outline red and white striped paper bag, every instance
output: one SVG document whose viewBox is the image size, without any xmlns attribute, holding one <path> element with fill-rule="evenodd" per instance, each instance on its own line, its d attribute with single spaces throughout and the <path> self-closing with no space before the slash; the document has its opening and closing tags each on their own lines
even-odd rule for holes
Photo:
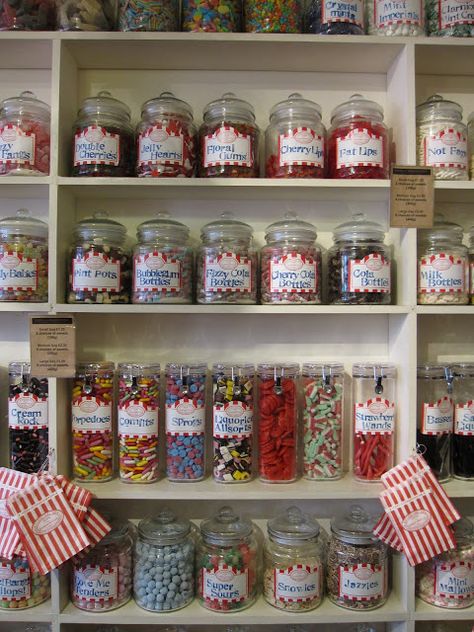
<svg viewBox="0 0 474 632">
<path fill-rule="evenodd" d="M 17 554 L 24 555 L 24 550 L 17 530 L 6 507 L 6 500 L 13 494 L 20 490 L 24 489 L 34 481 L 36 476 L 16 471 L 6 468 L 0 468 L 0 556 L 10 560 Z"/>
<path fill-rule="evenodd" d="M 56 483 L 60 486 L 73 510 L 80 521 L 83 522 L 93 497 L 91 492 L 71 482 L 64 475 L 57 475 L 55 478 Z"/>
<path fill-rule="evenodd" d="M 82 526 L 90 541 L 90 549 L 99 542 L 111 531 L 111 525 L 92 507 L 90 505 L 83 521 Z"/>
<path fill-rule="evenodd" d="M 403 552 L 403 546 L 401 541 L 390 520 L 389 516 L 384 512 L 383 514 L 375 526 L 373 530 L 374 535 L 380 539 L 383 542 L 392 548 L 400 552 Z"/>
</svg>

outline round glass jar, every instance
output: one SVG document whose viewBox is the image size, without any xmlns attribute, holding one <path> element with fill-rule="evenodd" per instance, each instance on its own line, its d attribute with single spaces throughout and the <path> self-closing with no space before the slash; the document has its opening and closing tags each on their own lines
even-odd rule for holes
<svg viewBox="0 0 474 632">
<path fill-rule="evenodd" d="M 474 363 L 460 363 L 450 367 L 454 378 L 453 384 L 454 404 L 454 424 L 452 440 L 452 452 L 453 474 L 455 478 L 463 480 L 474 480 Z"/>
<path fill-rule="evenodd" d="M 248 224 L 235 220 L 231 213 L 223 213 L 219 219 L 204 226 L 201 230 L 201 243 L 197 252 L 197 302 L 201 304 L 209 304 L 213 303 L 224 304 L 257 304 L 257 254 L 253 244 L 253 229 Z"/>
<path fill-rule="evenodd" d="M 154 304 L 158 303 L 181 304 L 187 304 L 192 302 L 193 281 L 193 251 L 189 243 L 189 228 L 183 224 L 169 218 L 167 213 L 159 213 L 155 219 L 140 224 L 137 229 L 137 236 L 138 244 L 134 247 L 132 303 L 137 304 Z"/>
<path fill-rule="evenodd" d="M 355 610 L 370 610 L 382 606 L 388 598 L 388 581 L 389 555 L 387 547 L 372 532 L 377 521 L 365 512 L 362 507 L 352 506 L 350 512 L 346 515 L 332 520 L 327 562 L 326 585 L 330 601 L 339 606 Z"/>
<path fill-rule="evenodd" d="M 339 34 L 352 35 L 362 35 L 365 33 L 364 14 L 364 0 L 356 0 L 340 2 L 334 2 L 331 0 L 309 0 L 306 6 L 305 14 L 304 27 L 305 33 L 311 33 L 325 35 L 335 35 Z"/>
<path fill-rule="evenodd" d="M 0 103 L 0 137 L 2 141 L 0 148 L 0 175 L 37 176 L 48 175 L 50 170 L 50 121 L 51 115 L 50 106 L 37 98 L 33 92 L 24 91 L 17 97 L 7 98 Z"/>
<path fill-rule="evenodd" d="M 138 537 L 135 550 L 134 597 L 138 606 L 152 612 L 173 611 L 186 607 L 194 598 L 194 561 L 195 551 L 194 530 L 190 521 L 179 518 L 169 510 L 165 509 L 155 517 L 142 520 L 138 527 Z"/>
<path fill-rule="evenodd" d="M 310 480 L 337 480 L 343 476 L 343 440 L 344 418 L 344 365 L 337 363 L 304 363 L 302 367 L 302 383 L 304 396 L 303 413 L 303 477 Z"/>
<path fill-rule="evenodd" d="M 460 225 L 446 221 L 442 215 L 436 215 L 433 228 L 427 229 L 419 229 L 418 234 L 418 289 L 417 300 L 418 304 L 454 304 L 463 305 L 469 303 L 469 255 L 468 248 L 462 244 L 463 236 L 463 229 Z"/>
<path fill-rule="evenodd" d="M 37 572 L 31 570 L 28 560 L 18 556 L 14 556 L 11 560 L 0 557 L 0 570 L 2 578 L 0 589 L 0 609 L 10 609 L 21 610 L 33 607 L 38 605 L 49 599 L 51 594 L 50 581 L 50 574 L 41 575 Z"/>
<path fill-rule="evenodd" d="M 74 245 L 71 250 L 71 255 L 69 279 L 68 303 L 129 303 L 130 275 L 130 257 L 124 246 L 126 235 L 126 228 L 121 224 L 108 218 L 107 213 L 97 212 L 93 217 L 79 221 L 74 228 Z"/>
<path fill-rule="evenodd" d="M 259 130 L 255 122 L 254 108 L 247 102 L 238 98 L 232 93 L 225 93 L 221 98 L 211 102 L 205 107 L 203 114 L 203 123 L 199 131 L 201 152 L 200 156 L 199 177 L 259 177 Z"/>
<path fill-rule="evenodd" d="M 454 2 L 451 0 L 425 0 L 425 8 L 428 31 L 428 35 L 432 36 L 455 37 L 474 37 L 474 14 L 471 1 L 463 2 Z"/>
<path fill-rule="evenodd" d="M 74 127 L 74 139 L 72 176 L 121 177 L 134 175 L 134 132 L 130 122 L 131 112 L 128 106 L 113 97 L 106 91 L 100 91 L 97 96 L 85 98 L 79 111 Z"/>
<path fill-rule="evenodd" d="M 116 28 L 118 17 L 118 0 L 102 0 L 93 5 L 89 4 L 85 4 L 82 0 L 56 0 L 56 12 L 57 30 L 64 31 L 112 31 Z"/>
<path fill-rule="evenodd" d="M 217 3 L 209 3 L 208 0 L 182 0 L 182 30 L 196 32 L 240 32 L 242 24 L 242 0 L 221 0 Z"/>
<path fill-rule="evenodd" d="M 113 479 L 113 398 L 114 364 L 110 362 L 84 363 L 77 364 L 72 396 L 73 471 L 75 479 L 82 481 L 104 482 Z"/>
<path fill-rule="evenodd" d="M 474 225 L 468 230 L 469 240 L 469 291 L 470 303 L 474 305 Z"/>
<path fill-rule="evenodd" d="M 224 613 L 242 610 L 252 605 L 257 598 L 258 586 L 258 555 L 255 528 L 252 522 L 235 514 L 232 508 L 227 506 L 220 509 L 214 517 L 201 523 L 199 543 L 196 560 L 197 597 L 200 604 L 208 609 Z"/>
<path fill-rule="evenodd" d="M 27 209 L 19 209 L 15 216 L 7 217 L 0 219 L 0 302 L 46 302 L 48 298 L 48 224 L 32 217 Z"/>
<path fill-rule="evenodd" d="M 282 33 L 302 33 L 304 4 L 303 0 L 272 0 L 263 2 L 260 0 L 243 0 L 244 6 L 245 30 L 247 32 Z"/>
<path fill-rule="evenodd" d="M 29 2 L 6 2 L 2 3 L 0 11 L 0 31 L 50 31 L 55 29 L 55 4 L 54 0 L 32 0 Z"/>
<path fill-rule="evenodd" d="M 331 116 L 331 127 L 328 133 L 328 177 L 338 179 L 388 179 L 390 174 L 390 154 L 388 129 L 383 120 L 383 108 L 376 102 L 366 99 L 361 94 L 355 94 L 350 97 L 349 101 L 342 103 L 333 110 Z"/>
<path fill-rule="evenodd" d="M 149 31 L 158 32 L 179 31 L 179 0 L 146 0 L 140 4 L 126 0 L 120 0 L 119 15 L 119 30 L 124 31 Z"/>
<path fill-rule="evenodd" d="M 395 5 L 388 3 L 383 0 L 365 0 L 365 6 L 367 29 L 368 35 L 387 36 L 424 36 L 426 32 L 426 28 L 424 12 L 424 0 L 403 0 Z"/>
<path fill-rule="evenodd" d="M 267 522 L 268 537 L 265 542 L 264 555 L 264 569 L 263 592 L 266 601 L 274 607 L 291 612 L 301 612 L 315 609 L 320 605 L 323 598 L 324 568 L 325 551 L 324 543 L 320 537 L 320 526 L 318 522 L 300 511 L 298 507 L 292 506 L 284 513 Z"/>
<path fill-rule="evenodd" d="M 193 177 L 196 171 L 197 161 L 197 131 L 193 121 L 193 111 L 190 105 L 174 96 L 171 92 L 162 92 L 160 97 L 149 100 L 142 106 L 141 120 L 137 128 L 137 153 L 136 176 L 141 177 Z"/>
<path fill-rule="evenodd" d="M 391 258 L 390 247 L 384 244 L 385 234 L 384 228 L 380 224 L 367 220 L 365 215 L 361 213 L 352 215 L 352 220 L 336 227 L 333 233 L 334 245 L 328 250 L 328 298 L 330 304 L 391 304 Z"/>
<path fill-rule="evenodd" d="M 417 165 L 432 167 L 434 178 L 438 180 L 469 180 L 468 161 L 468 147 L 467 143 L 468 133 L 467 127 L 462 121 L 463 112 L 461 106 L 436 94 L 430 97 L 416 108 L 417 136 Z"/>
</svg>

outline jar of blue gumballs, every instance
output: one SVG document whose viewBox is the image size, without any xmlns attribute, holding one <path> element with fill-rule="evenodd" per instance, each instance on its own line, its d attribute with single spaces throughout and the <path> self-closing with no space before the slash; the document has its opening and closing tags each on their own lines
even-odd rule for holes
<svg viewBox="0 0 474 632">
<path fill-rule="evenodd" d="M 134 597 L 138 606 L 152 612 L 169 612 L 184 608 L 194 599 L 194 575 L 195 529 L 190 521 L 178 518 L 174 513 L 166 509 L 155 517 L 142 520 L 138 526 L 138 535 L 135 552 L 134 589 Z"/>
</svg>

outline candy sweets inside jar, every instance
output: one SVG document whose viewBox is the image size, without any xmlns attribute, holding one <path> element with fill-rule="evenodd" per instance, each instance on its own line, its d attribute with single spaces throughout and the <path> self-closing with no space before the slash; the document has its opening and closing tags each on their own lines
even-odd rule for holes
<svg viewBox="0 0 474 632">
<path fill-rule="evenodd" d="M 431 36 L 454 37 L 474 37 L 474 15 L 471 2 L 452 2 L 452 0 L 425 0 L 425 6 L 428 34 Z"/>
<path fill-rule="evenodd" d="M 120 0 L 119 17 L 119 29 L 122 31 L 151 31 L 156 32 L 179 31 L 179 0 Z"/>
<path fill-rule="evenodd" d="M 240 32 L 242 21 L 242 0 L 220 0 L 217 2 L 210 2 L 207 0 L 183 0 L 182 5 L 182 30 L 196 32 Z"/>
<path fill-rule="evenodd" d="M 281 33 L 302 33 L 303 11 L 303 4 L 302 0 L 244 0 L 244 8 L 245 28 L 246 32 Z"/>
<path fill-rule="evenodd" d="M 364 18 L 364 0 L 356 0 L 340 2 L 335 3 L 330 0 L 310 0 L 307 5 L 305 13 L 305 24 L 304 29 L 306 33 L 312 33 L 326 35 L 335 35 L 340 34 L 351 35 L 363 35 L 365 31 Z"/>
<path fill-rule="evenodd" d="M 117 22 L 118 0 L 56 0 L 57 14 L 56 18 L 58 31 L 111 31 L 115 29 Z"/>
<path fill-rule="evenodd" d="M 31 0 L 27 1 L 22 0 L 15 2 L 2 2 L 0 6 L 0 31 L 35 31 L 54 30 L 55 22 L 55 0 Z"/>
<path fill-rule="evenodd" d="M 31 569 L 27 559 L 15 555 L 12 560 L 4 558 L 0 558 L 0 571 L 2 579 L 0 590 L 0 609 L 11 609 L 20 610 L 33 607 L 38 605 L 49 599 L 51 593 L 50 582 L 50 575 L 41 575 L 37 572 Z"/>
<path fill-rule="evenodd" d="M 365 7 L 367 27 L 367 31 L 369 35 L 387 36 L 424 36 L 426 31 L 424 12 L 424 0 L 403 0 L 395 5 L 381 0 L 365 0 Z"/>
<path fill-rule="evenodd" d="M 462 480 L 474 480 L 474 408 L 473 404 L 474 398 L 474 363 L 457 363 L 450 368 L 454 379 L 453 383 L 454 407 L 454 424 L 452 440 L 452 448 L 453 474 L 455 478 Z"/>
</svg>

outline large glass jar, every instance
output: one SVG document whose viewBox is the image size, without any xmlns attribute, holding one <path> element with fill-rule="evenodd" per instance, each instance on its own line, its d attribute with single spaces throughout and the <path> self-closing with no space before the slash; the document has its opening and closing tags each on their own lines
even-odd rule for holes
<svg viewBox="0 0 474 632">
<path fill-rule="evenodd" d="M 121 224 L 108 218 L 107 213 L 97 212 L 93 217 L 79 221 L 74 228 L 74 245 L 71 251 L 71 257 L 67 303 L 128 303 L 130 286 L 130 257 L 124 246 L 126 234 L 126 228 Z"/>
<path fill-rule="evenodd" d="M 156 517 L 144 519 L 139 523 L 135 554 L 134 589 L 134 597 L 138 606 L 152 612 L 166 612 L 178 610 L 188 605 L 194 598 L 194 561 L 195 553 L 194 530 L 190 521 L 180 518 L 165 508 Z"/>
<path fill-rule="evenodd" d="M 260 0 L 244 0 L 244 6 L 245 28 L 246 32 L 285 33 L 302 33 L 303 17 L 304 2 L 301 0 L 271 0 L 263 2 Z"/>
<path fill-rule="evenodd" d="M 474 181 L 474 112 L 471 112 L 468 118 L 468 164 L 469 178 Z"/>
<path fill-rule="evenodd" d="M 465 2 L 457 2 L 454 0 L 425 0 L 425 9 L 429 36 L 474 37 L 474 8 L 473 3 L 469 0 Z"/>
<path fill-rule="evenodd" d="M 462 244 L 463 236 L 463 229 L 460 225 L 446 221 L 443 216 L 437 215 L 432 229 L 419 229 L 418 234 L 418 289 L 417 300 L 418 304 L 457 304 L 461 305 L 469 303 L 469 257 L 468 248 Z"/>
<path fill-rule="evenodd" d="M 470 303 L 474 305 L 474 225 L 469 230 L 468 235 L 469 233 L 469 289 Z"/>
<path fill-rule="evenodd" d="M 361 94 L 355 94 L 350 97 L 349 101 L 342 103 L 333 110 L 331 116 L 331 127 L 328 133 L 328 177 L 338 179 L 388 179 L 390 172 L 390 155 L 388 129 L 383 120 L 383 108 L 376 102 L 366 99 Z"/>
<path fill-rule="evenodd" d="M 138 243 L 134 249 L 132 302 L 136 304 L 149 304 L 162 303 L 183 304 L 192 302 L 193 278 L 193 251 L 189 243 L 189 228 L 183 224 L 171 219 L 164 213 L 159 213 L 156 218 L 138 225 L 137 236 Z"/>
<path fill-rule="evenodd" d="M 240 32 L 242 20 L 242 0 L 219 0 L 219 2 L 211 3 L 207 0 L 182 0 L 182 30 L 196 32 Z"/>
<path fill-rule="evenodd" d="M 20 610 L 33 607 L 38 605 L 49 599 L 51 593 L 50 584 L 50 575 L 40 575 L 37 571 L 32 571 L 27 559 L 15 555 L 11 560 L 0 557 L 0 574 L 1 578 L 0 587 L 0 609 L 11 609 Z"/>
<path fill-rule="evenodd" d="M 85 3 L 81 0 L 56 0 L 57 14 L 57 29 L 61 31 L 110 31 L 115 30 L 117 24 L 118 12 L 118 0 L 102 0 L 93 4 L 93 5 Z"/>
<path fill-rule="evenodd" d="M 50 106 L 37 98 L 33 92 L 24 91 L 17 97 L 7 98 L 0 103 L 0 137 L 2 141 L 0 145 L 0 175 L 37 176 L 48 175 L 50 168 Z"/>
<path fill-rule="evenodd" d="M 321 119 L 321 108 L 317 103 L 303 98 L 301 94 L 295 93 L 289 96 L 287 100 L 277 103 L 270 112 L 270 124 L 266 131 L 266 178 L 323 178 L 325 174 L 325 153 L 326 131 Z"/>
<path fill-rule="evenodd" d="M 47 224 L 31 216 L 27 209 L 19 209 L 15 216 L 7 217 L 0 219 L 0 302 L 44 302 L 48 300 L 48 228 Z"/>
<path fill-rule="evenodd" d="M 1 4 L 0 13 L 0 31 L 37 31 L 54 30 L 55 22 L 55 4 L 54 0 L 32 0 L 28 3 L 20 2 L 5 2 Z"/>
<path fill-rule="evenodd" d="M 453 384 L 454 404 L 454 425 L 452 441 L 452 451 L 453 473 L 454 477 L 463 480 L 474 480 L 474 363 L 460 363 L 450 367 L 454 378 Z"/>
<path fill-rule="evenodd" d="M 430 97 L 416 108 L 417 135 L 417 165 L 432 167 L 435 180 L 468 180 L 469 176 L 468 165 L 467 127 L 462 121 L 463 111 L 459 104 L 445 99 L 437 94 Z"/>
<path fill-rule="evenodd" d="M 140 4 L 127 0 L 120 0 L 119 17 L 119 29 L 122 31 L 151 31 L 156 32 L 179 31 L 179 0 L 146 0 Z"/>
<path fill-rule="evenodd" d="M 365 31 L 364 16 L 364 0 L 355 0 L 339 2 L 335 2 L 331 0 L 309 0 L 306 6 L 305 17 L 305 24 L 304 29 L 306 33 L 312 33 L 326 35 L 331 35 L 344 34 L 363 35 Z"/>
<path fill-rule="evenodd" d="M 200 177 L 259 177 L 259 131 L 255 121 L 254 108 L 247 102 L 238 98 L 232 93 L 225 93 L 221 98 L 211 102 L 205 107 L 203 115 L 204 121 L 200 129 L 200 146 L 201 150 L 199 172 Z"/>
<path fill-rule="evenodd" d="M 380 224 L 367 220 L 364 214 L 358 213 L 353 215 L 352 220 L 336 227 L 333 233 L 334 245 L 328 250 L 328 298 L 330 304 L 391 304 L 391 259 L 390 248 L 384 243 L 385 233 L 384 229 Z"/>
<path fill-rule="evenodd" d="M 231 507 L 222 507 L 215 516 L 201 523 L 200 531 L 201 535 L 196 560 L 196 570 L 197 596 L 200 604 L 205 608 L 224 613 L 242 610 L 253 604 L 256 599 L 258 590 L 258 575 L 257 543 L 255 535 L 255 528 L 252 522 L 235 514 Z"/>
<path fill-rule="evenodd" d="M 367 31 L 369 35 L 385 36 L 421 36 L 425 35 L 426 29 L 424 13 L 424 0 L 402 0 L 394 4 L 385 2 L 385 0 L 365 0 L 365 6 L 367 26 Z"/>
<path fill-rule="evenodd" d="M 290 507 L 286 512 L 267 522 L 268 538 L 265 543 L 263 593 L 267 602 L 277 608 L 291 612 L 299 612 L 311 610 L 319 606 L 323 598 L 325 552 L 324 541 L 320 536 L 320 524 L 310 516 L 301 512 L 298 507 Z"/>
<path fill-rule="evenodd" d="M 134 133 L 130 120 L 131 112 L 128 106 L 113 97 L 106 91 L 101 91 L 94 97 L 89 97 L 85 99 L 78 113 L 74 128 L 74 139 L 72 176 L 121 177 L 134 175 Z"/>
<path fill-rule="evenodd" d="M 356 610 L 370 610 L 382 606 L 388 598 L 388 586 L 389 556 L 387 547 L 372 532 L 377 520 L 365 512 L 362 507 L 353 506 L 347 515 L 333 519 L 331 523 L 331 538 L 329 544 L 327 564 L 327 589 L 329 599 L 338 606 Z"/>
</svg>

